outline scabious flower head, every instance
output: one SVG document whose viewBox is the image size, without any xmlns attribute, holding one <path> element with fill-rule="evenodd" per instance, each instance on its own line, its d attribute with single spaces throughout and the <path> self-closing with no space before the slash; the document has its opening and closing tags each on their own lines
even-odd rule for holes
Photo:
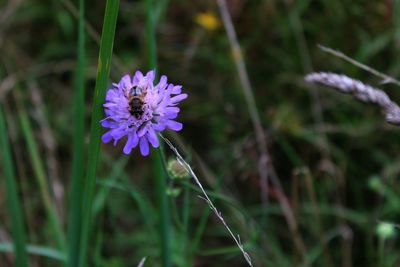
<svg viewBox="0 0 400 267">
<path fill-rule="evenodd" d="M 123 150 L 124 154 L 129 154 L 139 144 L 141 155 L 146 156 L 150 153 L 149 143 L 155 148 L 159 146 L 159 142 L 157 136 L 157 132 L 160 132 L 168 128 L 175 131 L 180 131 L 183 127 L 182 123 L 175 121 L 180 110 L 177 106 L 183 99 L 187 98 L 187 94 L 182 94 L 181 91 L 182 86 L 178 85 L 168 84 L 166 75 L 161 76 L 158 84 L 154 86 L 155 72 L 150 70 L 145 76 L 139 71 L 137 71 L 133 77 L 127 74 L 117 83 L 113 83 L 113 87 L 108 90 L 106 96 L 106 101 L 104 105 L 106 117 L 101 121 L 101 125 L 109 130 L 102 135 L 102 142 L 107 143 L 114 139 L 114 146 L 122 137 L 127 136 L 127 140 Z"/>
</svg>

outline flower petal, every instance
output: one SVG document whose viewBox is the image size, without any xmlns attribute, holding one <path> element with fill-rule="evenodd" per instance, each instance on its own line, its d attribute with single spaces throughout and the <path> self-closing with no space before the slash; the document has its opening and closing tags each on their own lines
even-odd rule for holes
<svg viewBox="0 0 400 267">
<path fill-rule="evenodd" d="M 181 94 L 176 96 L 175 96 L 170 99 L 170 103 L 173 104 L 177 103 L 187 98 L 189 96 L 186 94 Z"/>
<path fill-rule="evenodd" d="M 175 119 L 177 117 L 178 113 L 174 112 L 167 112 L 164 116 L 165 118 L 170 119 Z"/>
<path fill-rule="evenodd" d="M 127 134 L 125 130 L 120 128 L 115 128 L 117 129 L 112 130 L 110 134 L 111 134 L 111 135 L 115 140 L 119 140 L 120 139 Z"/>
<path fill-rule="evenodd" d="M 143 123 L 137 131 L 138 136 L 141 137 L 145 135 L 148 129 L 147 125 L 143 125 Z"/>
<path fill-rule="evenodd" d="M 155 77 L 155 72 L 156 71 L 152 70 L 148 72 L 147 73 L 145 77 L 149 80 L 147 81 L 153 82 Z"/>
<path fill-rule="evenodd" d="M 181 87 L 181 85 L 177 85 L 175 86 L 174 86 L 171 92 L 173 94 L 180 94 L 181 92 L 182 85 Z"/>
<path fill-rule="evenodd" d="M 159 145 L 159 141 L 157 136 L 153 128 L 149 128 L 148 132 L 147 133 L 147 138 L 148 140 L 154 148 L 157 148 Z"/>
<path fill-rule="evenodd" d="M 167 85 L 167 77 L 164 75 L 163 74 L 160 78 L 160 80 L 156 87 L 157 87 L 159 91 L 165 90 L 165 88 Z"/>
<path fill-rule="evenodd" d="M 171 120 L 167 120 L 166 125 L 166 126 L 172 130 L 176 131 L 180 131 L 183 127 L 183 124 L 182 123 Z"/>
<path fill-rule="evenodd" d="M 166 89 L 165 94 L 170 95 L 172 92 L 174 88 L 174 85 L 171 84 L 170 83 Z"/>
<path fill-rule="evenodd" d="M 119 87 L 125 90 L 127 90 L 131 88 L 132 86 L 131 78 L 129 74 L 127 74 L 123 76 L 119 83 Z"/>
<path fill-rule="evenodd" d="M 133 85 L 138 85 L 140 80 L 143 78 L 143 75 L 141 71 L 136 71 L 134 76 L 133 79 Z"/>
<path fill-rule="evenodd" d="M 140 138 L 140 151 L 143 156 L 145 156 L 149 155 L 149 145 L 146 137 L 144 136 Z"/>
<path fill-rule="evenodd" d="M 114 107 L 115 105 L 116 107 L 116 103 L 112 102 L 107 102 L 103 104 L 103 107 L 110 108 Z"/>
<path fill-rule="evenodd" d="M 159 123 L 155 124 L 153 123 L 152 125 L 154 130 L 160 132 L 164 130 L 165 130 L 166 126 L 165 123 Z"/>
<path fill-rule="evenodd" d="M 117 98 L 118 97 L 117 90 L 115 89 L 109 89 L 106 94 L 106 100 L 109 101 L 114 101 L 116 97 Z"/>
<path fill-rule="evenodd" d="M 126 154 L 130 154 L 132 149 L 133 148 L 137 146 L 139 139 L 136 133 L 134 132 L 130 134 L 129 133 L 128 139 L 124 147 L 123 152 Z"/>
<path fill-rule="evenodd" d="M 101 121 L 101 126 L 105 128 L 114 128 L 118 127 L 118 124 L 116 122 L 108 120 L 108 118 L 105 118 L 107 119 Z"/>
<path fill-rule="evenodd" d="M 166 113 L 178 113 L 180 110 L 180 108 L 178 107 L 167 107 L 164 109 Z"/>
<path fill-rule="evenodd" d="M 112 131 L 107 131 L 109 132 L 104 133 L 101 138 L 103 143 L 107 143 L 111 141 L 112 139 L 112 137 L 110 133 Z"/>
</svg>

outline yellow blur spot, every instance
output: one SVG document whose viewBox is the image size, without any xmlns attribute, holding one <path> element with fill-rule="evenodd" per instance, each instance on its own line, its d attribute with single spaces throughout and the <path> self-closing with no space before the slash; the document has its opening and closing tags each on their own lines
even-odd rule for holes
<svg viewBox="0 0 400 267">
<path fill-rule="evenodd" d="M 219 20 L 215 15 L 214 13 L 210 12 L 206 12 L 204 13 L 200 13 L 196 15 L 195 19 L 196 23 L 208 30 L 213 30 L 217 29 L 220 25 L 220 21 Z"/>
</svg>

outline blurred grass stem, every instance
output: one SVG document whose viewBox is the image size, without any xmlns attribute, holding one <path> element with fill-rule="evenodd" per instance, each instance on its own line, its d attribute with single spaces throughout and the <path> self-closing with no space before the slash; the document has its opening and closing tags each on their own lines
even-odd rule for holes
<svg viewBox="0 0 400 267">
<path fill-rule="evenodd" d="M 269 158 L 265 139 L 265 135 L 257 109 L 255 99 L 248 74 L 246 68 L 244 60 L 231 17 L 225 0 L 217 0 L 218 5 L 224 26 L 226 30 L 231 47 L 234 61 L 237 69 L 245 98 L 255 133 L 260 156 L 258 164 L 258 171 L 260 175 L 261 189 L 261 196 L 263 204 L 266 208 L 268 200 L 268 176 L 273 176 L 274 172 L 269 165 Z"/>
<path fill-rule="evenodd" d="M 13 243 L 15 254 L 15 267 L 28 267 L 28 259 L 26 247 L 26 239 L 25 232 L 20 203 L 18 196 L 18 190 L 16 181 L 14 173 L 12 157 L 8 138 L 7 129 L 2 107 L 0 105 L 0 140 L 2 161 L 2 165 L 4 173 L 6 184 L 6 199 L 9 211 L 11 215 L 12 231 L 14 241 Z"/>
<path fill-rule="evenodd" d="M 269 190 L 268 179 L 269 178 L 274 186 L 279 192 L 280 195 L 284 195 L 283 190 L 278 177 L 272 164 L 271 164 L 266 142 L 266 136 L 261 123 L 249 77 L 246 68 L 244 60 L 233 23 L 225 0 L 216 0 L 218 4 L 219 9 L 232 51 L 234 60 L 240 80 L 247 105 L 252 122 L 256 137 L 257 146 L 259 150 L 260 157 L 258 167 L 258 171 L 260 175 L 261 191 L 261 195 L 264 208 L 267 206 L 268 195 L 267 194 Z M 285 202 L 279 202 L 284 212 L 285 218 L 291 229 L 297 229 L 297 222 L 290 206 Z M 305 256 L 305 247 L 302 240 L 299 239 L 296 246 L 304 259 Z M 277 200 L 281 200 L 284 198 L 280 198 Z"/>
<path fill-rule="evenodd" d="M 39 186 L 40 193 L 46 210 L 50 225 L 56 240 L 57 247 L 63 251 L 64 251 L 66 247 L 66 243 L 64 233 L 62 230 L 62 225 L 59 219 L 56 209 L 55 205 L 53 203 L 52 197 L 49 191 L 49 187 L 47 179 L 37 144 L 34 135 L 31 123 L 30 124 L 29 118 L 18 97 L 16 91 L 15 97 L 17 104 L 18 116 L 21 124 L 22 130 L 25 140 L 27 144 L 27 149 L 32 163 L 33 171 L 38 182 Z"/>
</svg>

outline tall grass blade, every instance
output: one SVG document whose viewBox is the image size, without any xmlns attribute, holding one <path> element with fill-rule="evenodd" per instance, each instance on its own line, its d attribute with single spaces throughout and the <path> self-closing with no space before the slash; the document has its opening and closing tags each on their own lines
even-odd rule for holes
<svg viewBox="0 0 400 267">
<path fill-rule="evenodd" d="M 81 233 L 81 222 L 82 208 L 81 204 L 82 198 L 82 186 L 84 179 L 84 171 L 83 167 L 84 157 L 84 102 L 85 68 L 85 43 L 84 20 L 84 0 L 79 0 L 78 34 L 77 57 L 77 65 L 75 85 L 74 114 L 74 123 L 75 123 L 73 147 L 73 153 L 72 172 L 70 194 L 69 204 L 68 233 L 68 248 L 69 266 L 73 267 L 78 265 L 79 259 L 79 245 Z"/>
<path fill-rule="evenodd" d="M 14 241 L 15 261 L 16 267 L 28 267 L 28 259 L 26 249 L 26 240 L 25 233 L 18 194 L 17 184 L 16 183 L 14 174 L 12 158 L 10 148 L 5 120 L 1 106 L 0 108 L 0 135 L 1 153 L 5 178 L 6 179 L 7 201 L 9 211 L 11 215 L 12 231 Z"/>
<path fill-rule="evenodd" d="M 96 173 L 98 162 L 100 146 L 101 127 L 100 122 L 103 115 L 102 108 L 102 104 L 104 100 L 110 68 L 115 31 L 119 5 L 119 0 L 107 0 L 105 9 L 104 20 L 99 53 L 98 66 L 92 110 L 92 117 L 90 133 L 90 139 L 88 155 L 87 174 L 84 184 L 83 196 L 82 223 L 79 256 L 80 260 L 78 266 L 83 267 L 85 264 L 87 252 L 87 248 L 89 239 L 92 214 L 92 207 L 96 181 Z"/>
</svg>

